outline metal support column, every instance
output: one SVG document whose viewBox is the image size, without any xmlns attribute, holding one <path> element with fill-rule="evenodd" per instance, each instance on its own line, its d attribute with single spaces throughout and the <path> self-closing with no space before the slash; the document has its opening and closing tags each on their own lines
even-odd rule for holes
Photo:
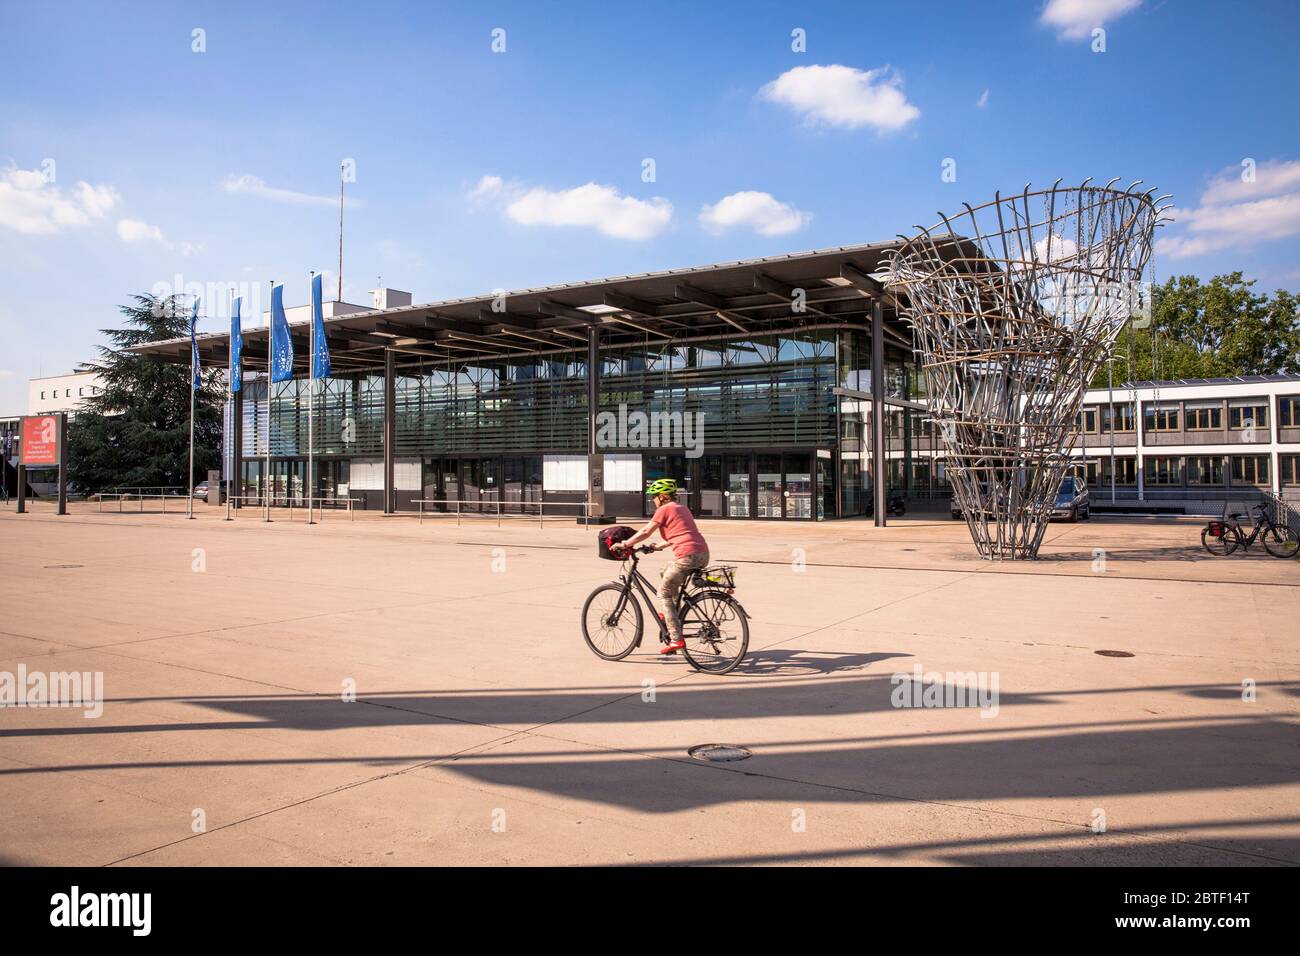
<svg viewBox="0 0 1300 956">
<path fill-rule="evenodd" d="M 587 383 L 588 427 L 588 482 L 587 495 L 588 507 L 582 519 L 601 518 L 605 517 L 605 498 L 603 476 L 603 454 L 597 446 L 597 419 L 600 409 L 600 378 L 601 364 L 599 344 L 599 328 L 593 324 L 588 330 Z"/>
<path fill-rule="evenodd" d="M 883 313 L 880 299 L 875 297 L 872 304 L 871 346 L 872 443 L 871 454 L 874 526 L 883 528 L 886 524 L 887 495 L 886 490 L 884 357 Z"/>
<path fill-rule="evenodd" d="M 385 349 L 383 433 L 383 514 L 392 514 L 395 510 L 394 477 L 395 409 L 395 352 L 390 349 Z"/>
</svg>

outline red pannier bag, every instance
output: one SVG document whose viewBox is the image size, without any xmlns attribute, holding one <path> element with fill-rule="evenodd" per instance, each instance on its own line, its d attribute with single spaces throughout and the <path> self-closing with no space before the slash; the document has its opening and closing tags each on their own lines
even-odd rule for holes
<svg viewBox="0 0 1300 956">
<path fill-rule="evenodd" d="M 636 532 L 632 527 L 616 525 L 602 530 L 598 533 L 598 554 L 600 558 L 611 560 L 626 560 L 630 553 L 629 550 L 612 551 L 611 546 L 634 536 Z"/>
</svg>

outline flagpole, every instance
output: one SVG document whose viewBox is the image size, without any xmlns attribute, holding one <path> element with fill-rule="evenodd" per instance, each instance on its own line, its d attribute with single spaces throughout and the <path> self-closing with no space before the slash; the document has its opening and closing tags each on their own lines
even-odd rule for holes
<svg viewBox="0 0 1300 956">
<path fill-rule="evenodd" d="M 239 449 L 233 447 L 237 430 L 234 419 L 235 411 L 233 397 L 233 357 L 234 339 L 232 335 L 228 352 L 228 386 L 227 403 L 230 440 L 227 444 L 227 462 L 231 473 L 226 480 L 226 521 L 232 520 L 231 507 L 232 484 L 234 477 L 234 473 L 238 471 L 237 457 Z M 235 294 L 232 287 L 230 294 L 230 310 L 233 318 Z M 219 482 L 218 494 L 220 497 L 221 489 Z"/>
<path fill-rule="evenodd" d="M 315 274 L 313 269 L 309 283 L 309 297 L 311 301 L 309 311 L 311 315 L 309 339 L 309 382 L 308 405 L 309 442 L 307 470 L 307 521 L 309 525 L 313 523 L 312 506 L 312 499 L 314 488 L 314 413 L 316 333 L 315 308 L 315 291 L 314 282 Z"/>
<path fill-rule="evenodd" d="M 194 434 L 195 390 L 195 378 L 197 374 L 196 361 L 197 354 L 195 342 L 197 313 L 197 300 L 193 308 L 190 322 L 191 354 L 190 397 L 189 420 L 189 445 L 188 462 L 189 482 L 187 502 L 187 519 L 193 520 L 194 460 Z"/>
<path fill-rule="evenodd" d="M 339 244 L 337 290 L 336 301 L 342 302 L 343 271 L 343 241 L 344 191 L 344 172 L 345 166 L 341 164 L 340 169 L 340 192 L 339 215 Z"/>
<path fill-rule="evenodd" d="M 270 280 L 268 303 L 268 357 L 266 391 L 266 447 L 264 481 L 265 501 L 264 522 L 271 522 L 271 398 L 273 371 L 273 296 L 274 280 Z"/>
</svg>

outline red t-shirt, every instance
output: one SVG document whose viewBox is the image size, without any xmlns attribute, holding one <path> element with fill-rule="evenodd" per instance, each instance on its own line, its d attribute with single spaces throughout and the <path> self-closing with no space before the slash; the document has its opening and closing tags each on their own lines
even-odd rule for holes
<svg viewBox="0 0 1300 956">
<path fill-rule="evenodd" d="M 659 507 L 651 518 L 651 522 L 659 527 L 664 537 L 671 545 L 675 557 L 681 558 L 698 553 L 708 553 L 707 543 L 697 527 L 694 517 L 687 507 L 677 502 L 667 502 Z"/>
</svg>

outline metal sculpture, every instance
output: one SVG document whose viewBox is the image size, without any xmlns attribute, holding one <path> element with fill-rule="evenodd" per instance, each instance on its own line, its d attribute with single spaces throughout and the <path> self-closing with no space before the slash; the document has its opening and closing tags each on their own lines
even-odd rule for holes
<svg viewBox="0 0 1300 956">
<path fill-rule="evenodd" d="M 1075 423 L 1085 391 L 1118 334 L 1143 301 L 1142 277 L 1150 258 L 1153 235 L 1168 198 L 1138 191 L 1139 181 L 1126 189 L 1088 184 L 1062 188 L 1059 181 L 1051 188 L 1002 197 L 948 218 L 904 241 L 890 261 L 888 286 L 899 302 L 899 313 L 911 322 L 924 372 L 930 412 L 945 445 L 947 473 L 980 555 L 987 559 L 1035 559 L 1076 439 Z"/>
</svg>

